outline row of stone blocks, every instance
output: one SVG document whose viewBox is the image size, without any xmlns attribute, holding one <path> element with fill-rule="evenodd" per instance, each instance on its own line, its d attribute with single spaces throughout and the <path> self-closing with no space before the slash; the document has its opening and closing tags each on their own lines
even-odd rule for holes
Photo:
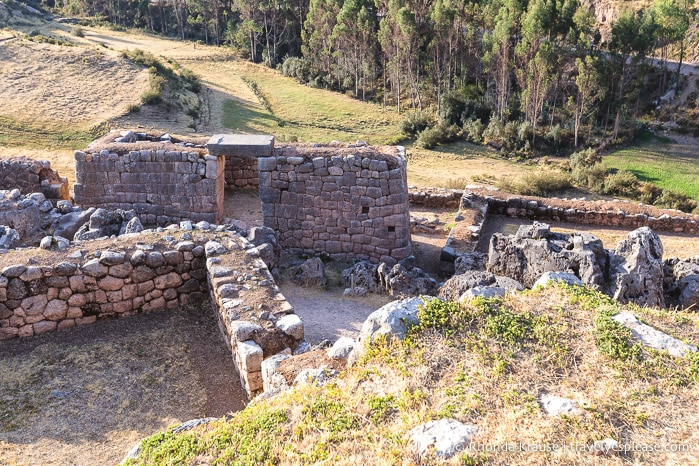
<svg viewBox="0 0 699 466">
<path fill-rule="evenodd" d="M 391 263 L 411 255 L 410 222 L 404 151 L 397 147 L 392 155 L 365 149 L 333 155 L 286 155 L 281 151 L 269 157 L 259 157 L 258 165 L 263 218 L 265 225 L 276 230 L 281 245 L 293 252 L 326 252 L 336 259 L 360 258 Z"/>
<path fill-rule="evenodd" d="M 132 151 L 122 155 L 104 149 L 99 153 L 75 152 L 76 167 L 75 202 L 84 207 L 95 206 L 110 209 L 135 210 L 144 223 L 164 225 L 185 220 L 217 222 L 223 215 L 224 176 L 224 156 L 204 155 L 197 152 L 154 150 Z"/>
<path fill-rule="evenodd" d="M 86 261 L 65 261 L 55 265 L 37 266 L 15 265 L 4 268 L 0 273 L 0 339 L 24 337 L 93 322 L 100 318 L 130 315 L 157 309 L 177 307 L 203 299 L 207 288 L 204 247 L 191 241 L 182 241 L 168 249 L 158 250 L 151 247 L 131 248 L 121 251 L 103 251 L 99 256 Z"/>
<path fill-rule="evenodd" d="M 262 361 L 274 355 L 305 351 L 308 346 L 304 340 L 303 323 L 280 291 L 266 265 L 259 256 L 258 250 L 244 238 L 236 235 L 230 235 L 220 241 L 207 243 L 207 267 L 211 297 L 218 312 L 219 324 L 231 349 L 243 386 L 251 398 L 263 389 L 261 368 Z"/>
<path fill-rule="evenodd" d="M 55 205 L 57 201 L 64 199 L 66 200 L 70 199 L 70 195 L 68 183 L 66 178 L 61 178 L 56 171 L 51 169 L 50 162 L 45 160 L 33 160 L 22 157 L 4 160 L 0 161 L 0 190 L 5 190 L 18 189 L 22 194 L 41 193 L 50 201 Z"/>
<path fill-rule="evenodd" d="M 664 231 L 689 234 L 699 234 L 699 222 L 693 219 L 679 216 L 672 216 L 664 214 L 656 218 L 645 214 L 628 214 L 623 211 L 623 203 L 617 211 L 593 211 L 551 206 L 546 205 L 544 200 L 539 201 L 519 198 L 514 197 L 506 200 L 489 197 L 482 198 L 488 203 L 490 213 L 522 218 L 560 222 L 565 222 L 605 226 L 615 226 L 631 228 L 637 228 L 645 226 L 649 227 L 655 231 Z"/>
</svg>

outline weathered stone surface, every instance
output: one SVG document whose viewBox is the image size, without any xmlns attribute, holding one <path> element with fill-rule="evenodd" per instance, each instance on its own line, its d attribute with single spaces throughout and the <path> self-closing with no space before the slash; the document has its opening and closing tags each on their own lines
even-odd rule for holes
<svg viewBox="0 0 699 466">
<path fill-rule="evenodd" d="M 404 297 L 435 294 L 437 290 L 437 285 L 436 281 L 423 272 L 421 269 L 416 267 L 409 270 L 404 267 L 399 263 L 389 268 L 386 263 L 380 263 L 377 269 L 377 274 L 379 282 L 379 286 L 387 291 L 390 296 Z"/>
<path fill-rule="evenodd" d="M 34 334 L 38 335 L 44 333 L 56 330 L 58 324 L 54 321 L 49 321 L 46 320 L 34 323 L 33 326 Z"/>
<path fill-rule="evenodd" d="M 468 290 L 475 287 L 491 286 L 496 284 L 496 279 L 495 275 L 489 272 L 472 270 L 459 275 L 455 275 L 448 280 L 440 287 L 438 296 L 449 301 L 456 301 Z"/>
<path fill-rule="evenodd" d="M 581 280 L 572 273 L 562 272 L 546 272 L 534 283 L 534 287 L 539 286 L 547 286 L 549 282 L 561 282 L 568 285 L 577 285 L 582 286 L 583 284 Z"/>
<path fill-rule="evenodd" d="M 487 270 L 494 274 L 510 277 L 529 287 L 533 286 L 537 279 L 546 271 L 570 272 L 577 276 L 583 283 L 601 291 L 606 291 L 605 271 L 607 270 L 608 258 L 601 241 L 594 236 L 584 233 L 570 235 L 550 232 L 548 225 L 535 222 L 533 226 L 522 225 L 516 235 L 504 235 L 496 233 L 491 237 Z"/>
<path fill-rule="evenodd" d="M 259 325 L 252 322 L 246 321 L 234 321 L 230 323 L 230 330 L 232 339 L 236 342 L 250 340 L 254 339 L 255 335 L 263 331 L 263 328 Z"/>
<path fill-rule="evenodd" d="M 304 336 L 304 330 L 303 323 L 299 316 L 295 314 L 288 314 L 279 319 L 275 324 L 278 329 L 297 340 L 303 340 Z"/>
<path fill-rule="evenodd" d="M 642 344 L 655 349 L 668 351 L 669 354 L 676 357 L 686 357 L 688 353 L 697 351 L 697 347 L 683 342 L 667 334 L 639 321 L 633 314 L 627 312 L 623 312 L 612 316 L 612 319 L 628 328 L 634 336 L 640 340 Z"/>
<path fill-rule="evenodd" d="M 99 262 L 104 265 L 108 266 L 112 266 L 124 263 L 125 258 L 124 254 L 120 252 L 116 252 L 107 250 L 102 252 L 99 258 Z"/>
<path fill-rule="evenodd" d="M 454 274 L 457 275 L 473 270 L 485 270 L 488 257 L 487 254 L 475 252 L 474 253 L 460 254 L 455 260 L 454 267 L 455 265 L 455 270 Z"/>
<path fill-rule="evenodd" d="M 290 270 L 290 280 L 294 283 L 300 286 L 312 288 L 324 288 L 326 284 L 326 279 L 324 273 L 324 268 L 322 260 L 318 256 L 305 261 L 304 263 Z"/>
<path fill-rule="evenodd" d="M 276 371 L 281 362 L 291 357 L 291 355 L 282 353 L 270 357 L 264 360 L 261 364 L 261 368 L 264 392 L 269 392 L 273 390 L 282 390 L 288 388 L 288 384 L 283 376 Z"/>
<path fill-rule="evenodd" d="M 430 456 L 432 453 L 438 457 L 446 459 L 466 451 L 472 438 L 477 433 L 477 427 L 465 424 L 453 419 L 441 419 L 436 421 L 430 421 L 415 427 L 408 434 L 416 453 L 422 456 Z"/>
<path fill-rule="evenodd" d="M 308 385 L 323 386 L 339 375 L 339 372 L 325 367 L 318 368 L 310 368 L 300 371 L 294 380 L 292 385 Z"/>
<path fill-rule="evenodd" d="M 626 238 L 619 242 L 610 259 L 610 294 L 617 300 L 622 303 L 632 302 L 641 306 L 664 306 L 663 282 L 664 272 L 662 257 L 663 247 L 659 238 L 653 231 L 646 227 L 642 227 L 629 233 Z"/>
<path fill-rule="evenodd" d="M 108 272 L 108 267 L 99 263 L 99 259 L 95 258 L 83 264 L 81 268 L 83 273 L 88 276 L 98 278 L 104 277 Z"/>
<path fill-rule="evenodd" d="M 425 305 L 433 297 L 425 296 L 405 299 L 389 303 L 380 308 L 369 315 L 363 324 L 355 347 L 348 358 L 348 364 L 351 365 L 355 362 L 363 355 L 367 345 L 372 344 L 378 337 L 395 338 L 402 340 L 405 336 L 409 326 L 416 325 L 419 323 L 417 315 L 420 307 Z"/>
<path fill-rule="evenodd" d="M 458 300 L 460 303 L 464 303 L 470 301 L 476 297 L 480 297 L 488 299 L 499 297 L 503 297 L 506 293 L 506 290 L 504 288 L 496 286 L 477 286 L 467 290 L 460 296 Z"/>
<path fill-rule="evenodd" d="M 539 398 L 539 403 L 543 412 L 550 416 L 559 416 L 563 414 L 573 414 L 577 412 L 576 404 L 573 400 L 549 394 L 542 394 Z"/>
<path fill-rule="evenodd" d="M 340 337 L 333 345 L 328 351 L 328 357 L 335 359 L 347 359 L 354 348 L 356 343 L 352 338 L 346 337 Z"/>
<path fill-rule="evenodd" d="M 236 346 L 236 356 L 240 363 L 241 369 L 246 372 L 259 372 L 261 369 L 261 365 L 263 358 L 263 350 L 258 344 L 251 340 L 239 341 Z"/>
<path fill-rule="evenodd" d="M 665 272 L 665 281 L 664 285 L 667 298 L 665 302 L 669 305 L 678 305 L 684 308 L 699 308 L 699 255 L 686 260 L 672 259 L 666 260 L 664 264 Z"/>
<path fill-rule="evenodd" d="M 49 320 L 54 321 L 58 321 L 66 318 L 67 313 L 68 309 L 68 304 L 62 300 L 56 299 L 49 301 L 43 313 L 44 317 Z"/>
</svg>

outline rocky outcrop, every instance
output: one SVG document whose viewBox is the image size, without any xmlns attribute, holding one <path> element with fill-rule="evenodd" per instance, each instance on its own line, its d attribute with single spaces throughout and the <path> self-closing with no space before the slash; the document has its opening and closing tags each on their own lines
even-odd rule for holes
<svg viewBox="0 0 699 466">
<path fill-rule="evenodd" d="M 324 288 L 326 285 L 326 278 L 324 274 L 324 266 L 322 261 L 319 257 L 315 257 L 305 261 L 305 262 L 298 266 L 291 268 L 289 277 L 292 282 L 302 287 L 317 288 Z"/>
<path fill-rule="evenodd" d="M 549 271 L 557 271 L 573 273 L 584 283 L 600 291 L 606 291 L 606 279 L 605 275 L 608 265 L 607 254 L 600 239 L 588 234 L 563 234 L 550 232 L 550 225 L 534 222 L 534 225 L 521 225 L 516 235 L 493 234 L 490 243 L 487 270 L 494 274 L 512 278 L 531 288 L 542 274 Z"/>
<path fill-rule="evenodd" d="M 663 281 L 664 268 L 662 259 L 663 247 L 659 238 L 649 227 L 642 227 L 631 232 L 624 240 L 620 241 L 610 258 L 610 285 L 609 292 L 616 300 L 622 303 L 632 302 L 641 306 L 664 306 Z"/>
<path fill-rule="evenodd" d="M 453 301 L 457 301 L 463 294 L 469 290 L 480 287 L 496 287 L 510 292 L 524 290 L 522 284 L 508 277 L 497 276 L 489 272 L 472 270 L 459 275 L 455 275 L 444 283 L 439 290 L 438 296 L 446 300 Z M 478 295 L 483 295 L 483 293 L 478 293 Z M 489 296 L 491 293 L 485 293 Z"/>
<path fill-rule="evenodd" d="M 457 275 L 473 270 L 485 270 L 488 258 L 487 254 L 476 252 L 471 253 L 465 253 L 458 256 L 454 261 L 455 270 L 454 274 Z"/>
<path fill-rule="evenodd" d="M 428 457 L 434 455 L 441 459 L 448 459 L 467 450 L 473 436 L 477 433 L 478 429 L 474 426 L 465 424 L 453 419 L 442 419 L 434 421 L 429 421 L 414 428 L 407 434 L 415 451 L 419 457 Z"/>
<path fill-rule="evenodd" d="M 89 222 L 80 227 L 74 237 L 74 241 L 85 241 L 105 237 L 116 236 L 126 233 L 129 226 L 129 233 L 139 233 L 143 227 L 135 222 L 130 223 L 136 216 L 135 211 L 125 211 L 118 209 L 114 211 L 98 208 L 90 216 Z"/>
<path fill-rule="evenodd" d="M 414 256 L 409 256 L 393 266 L 383 263 L 377 265 L 366 261 L 360 261 L 351 268 L 345 269 L 342 273 L 341 284 L 349 290 L 365 290 L 370 292 L 385 293 L 397 297 L 403 297 L 435 294 L 437 290 L 437 282 L 419 268 L 414 266 L 415 260 Z M 356 291 L 352 293 L 347 293 L 357 295 Z"/>
<path fill-rule="evenodd" d="M 367 345 L 374 343 L 378 338 L 396 339 L 401 340 L 405 337 L 410 326 L 419 324 L 418 313 L 421 307 L 425 305 L 429 300 L 434 298 L 428 296 L 424 297 L 405 299 L 389 303 L 380 308 L 369 315 L 363 324 L 356 345 L 350 354 L 348 360 L 348 364 L 351 365 L 355 362 L 363 355 L 366 350 Z"/>
<path fill-rule="evenodd" d="M 16 247 L 20 242 L 20 237 L 17 231 L 9 227 L 0 225 L 0 249 L 11 249 Z"/>
<path fill-rule="evenodd" d="M 699 255 L 687 260 L 672 259 L 665 261 L 665 289 L 668 304 L 678 305 L 684 308 L 699 308 Z"/>
</svg>

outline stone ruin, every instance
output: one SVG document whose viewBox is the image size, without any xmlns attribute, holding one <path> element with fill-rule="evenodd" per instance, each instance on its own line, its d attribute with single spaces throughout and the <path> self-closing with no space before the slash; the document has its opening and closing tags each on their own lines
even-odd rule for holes
<svg viewBox="0 0 699 466">
<path fill-rule="evenodd" d="M 43 234 L 42 247 L 49 250 L 69 246 L 72 239 L 82 248 L 60 263 L 30 264 L 17 263 L 0 271 L 0 339 L 23 337 L 91 322 L 97 319 L 183 305 L 210 296 L 245 387 L 251 396 L 278 385 L 278 368 L 288 358 L 307 351 L 302 322 L 276 286 L 271 270 L 278 266 L 280 250 L 359 261 L 341 277 L 349 295 L 382 292 L 394 297 L 436 294 L 448 299 L 465 299 L 475 296 L 498 296 L 540 283 L 542 277 L 568 276 L 571 281 L 588 284 L 621 300 L 646 305 L 679 304 L 686 307 L 699 305 L 699 261 L 662 260 L 662 246 L 650 230 L 635 231 L 613 251 L 605 250 L 600 241 L 588 235 L 558 235 L 542 224 L 523 228 L 515 236 L 494 235 L 487 257 L 473 252 L 488 213 L 591 219 L 601 217 L 624 223 L 644 219 L 553 209 L 539 203 L 493 199 L 468 191 L 418 192 L 407 189 L 405 149 L 398 147 L 373 148 L 363 144 L 286 144 L 276 148 L 271 136 L 215 135 L 209 140 L 180 141 L 172 136 L 127 132 L 109 134 L 76 153 L 75 207 L 67 199 L 47 199 L 46 194 L 1 190 L 0 231 L 0 248 L 12 249 L 22 242 L 36 244 Z M 424 205 L 458 207 L 456 223 L 441 254 L 441 271 L 455 276 L 441 286 L 418 267 L 412 255 L 410 202 Z M 264 225 L 247 232 L 223 224 L 223 190 L 259 188 Z M 324 286 L 322 261 L 316 256 L 297 270 L 294 280 L 309 286 Z M 696 221 L 661 218 L 656 225 L 693 230 Z M 48 165 L 26 162 L 27 172 L 38 176 Z M 119 237 L 134 238 L 136 246 L 118 247 Z M 345 354 L 348 345 L 330 352 Z"/>
</svg>

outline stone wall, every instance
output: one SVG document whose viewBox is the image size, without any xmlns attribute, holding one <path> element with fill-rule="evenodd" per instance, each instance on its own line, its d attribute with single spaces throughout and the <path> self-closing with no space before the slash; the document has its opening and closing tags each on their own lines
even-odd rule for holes
<svg viewBox="0 0 699 466">
<path fill-rule="evenodd" d="M 358 258 L 393 263 L 412 254 L 405 151 L 403 147 L 382 147 L 335 145 L 289 145 L 275 149 L 271 156 L 259 158 L 260 194 L 264 224 L 276 230 L 281 246 L 293 253 L 328 253 L 332 258 L 340 260 Z"/>
<path fill-rule="evenodd" d="M 258 158 L 271 156 L 274 145 L 274 136 L 257 135 L 229 134 L 217 134 L 212 136 L 207 145 L 207 149 L 210 155 L 225 156 L 225 186 L 227 190 L 248 189 L 257 189 L 259 185 L 258 168 Z"/>
<path fill-rule="evenodd" d="M 299 317 L 294 312 L 293 308 L 281 293 L 266 265 L 259 256 L 257 248 L 245 239 L 237 235 L 231 235 L 218 241 L 212 241 L 206 244 L 207 266 L 212 301 L 217 309 L 220 327 L 224 333 L 240 375 L 242 385 L 252 398 L 263 389 L 261 366 L 263 360 L 281 353 L 286 354 L 305 351 L 308 346 L 304 340 L 304 327 Z"/>
<path fill-rule="evenodd" d="M 204 247 L 191 241 L 181 241 L 168 248 L 145 246 L 128 248 L 124 250 L 102 251 L 98 258 L 89 253 L 85 260 L 70 260 L 51 265 L 28 265 L 19 264 L 6 267 L 0 272 L 0 340 L 29 336 L 94 322 L 98 319 L 109 317 L 122 316 L 164 308 L 174 308 L 204 298 L 207 289 Z"/>
<path fill-rule="evenodd" d="M 142 223 L 149 225 L 167 225 L 184 220 L 217 222 L 223 217 L 224 156 L 205 155 L 198 151 L 141 150 L 118 153 L 116 149 L 105 149 L 97 153 L 75 152 L 76 168 L 75 203 L 85 208 L 93 206 L 109 209 L 135 210 Z"/>
<path fill-rule="evenodd" d="M 623 204 L 619 204 L 619 209 L 605 211 L 585 210 L 547 205 L 546 199 L 532 200 L 513 197 L 506 200 L 485 196 L 481 196 L 488 204 L 488 213 L 492 214 L 552 222 L 564 222 L 593 225 L 619 227 L 634 229 L 645 226 L 655 231 L 661 231 L 690 234 L 699 234 L 699 221 L 685 216 L 672 216 L 666 213 L 656 218 L 647 214 L 628 214 L 623 211 Z"/>
<path fill-rule="evenodd" d="M 462 190 L 439 188 L 421 188 L 411 187 L 408 192 L 408 200 L 411 205 L 418 206 L 441 208 L 458 208 L 464 191 Z"/>
<path fill-rule="evenodd" d="M 69 187 L 66 178 L 61 178 L 56 171 L 51 169 L 50 162 L 45 160 L 39 161 L 22 157 L 20 158 L 13 158 L 0 161 L 0 190 L 9 190 L 18 189 L 21 194 L 41 193 L 55 205 L 57 201 L 62 199 L 69 200 L 70 198 Z"/>
</svg>

